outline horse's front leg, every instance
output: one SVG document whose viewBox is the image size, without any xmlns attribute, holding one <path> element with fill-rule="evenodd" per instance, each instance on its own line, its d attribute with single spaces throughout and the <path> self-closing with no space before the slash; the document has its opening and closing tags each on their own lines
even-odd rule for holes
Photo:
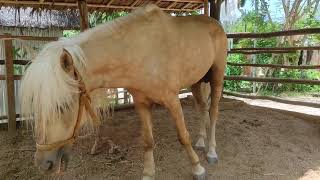
<svg viewBox="0 0 320 180">
<path fill-rule="evenodd" d="M 101 140 L 101 131 L 102 125 L 99 125 L 99 126 L 95 128 L 94 136 L 95 140 L 93 146 L 92 146 L 90 154 L 93 155 L 97 153 L 98 146 Z"/>
<path fill-rule="evenodd" d="M 144 161 L 143 180 L 153 180 L 155 176 L 155 166 L 153 154 L 154 143 L 152 130 L 151 113 L 151 103 L 146 101 L 143 102 L 135 101 L 135 107 L 140 117 L 142 124 L 142 129 L 144 148 Z"/>
<path fill-rule="evenodd" d="M 192 173 L 195 180 L 204 180 L 206 177 L 205 169 L 201 166 L 198 155 L 195 152 L 192 146 L 189 133 L 187 129 L 185 124 L 184 117 L 180 101 L 178 97 L 173 95 L 165 103 L 166 106 L 170 112 L 175 122 L 178 133 L 178 135 L 180 142 L 185 148 L 190 159 L 192 164 Z"/>
</svg>

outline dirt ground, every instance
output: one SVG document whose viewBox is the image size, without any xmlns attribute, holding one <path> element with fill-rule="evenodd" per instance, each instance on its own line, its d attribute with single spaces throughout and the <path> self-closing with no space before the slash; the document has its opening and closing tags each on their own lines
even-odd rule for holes
<svg viewBox="0 0 320 180">
<path fill-rule="evenodd" d="M 217 126 L 216 136 L 217 140 L 217 152 L 219 156 L 219 163 L 210 167 L 206 161 L 204 152 L 197 151 L 202 163 L 206 169 L 209 180 L 276 180 L 289 179 L 316 180 L 320 179 L 320 123 L 307 121 L 267 108 L 257 107 L 242 103 L 230 108 L 221 107 L 219 120 Z M 18 136 L 13 139 L 9 138 L 6 131 L 0 131 L 0 179 L 65 179 L 69 180 L 96 179 L 140 179 L 142 172 L 142 160 L 143 150 L 140 140 L 140 123 L 137 115 L 133 109 L 115 111 L 115 119 L 118 123 L 112 126 L 106 124 L 103 128 L 103 139 L 99 147 L 99 154 L 90 156 L 90 149 L 94 139 L 90 136 L 80 140 L 75 144 L 73 155 L 70 161 L 68 171 L 61 177 L 49 177 L 41 175 L 33 165 L 33 155 L 35 148 L 30 132 L 20 130 Z M 154 153 L 156 166 L 156 179 L 174 180 L 178 179 L 189 180 L 193 179 L 190 174 L 191 166 L 184 150 L 178 142 L 174 125 L 167 110 L 157 106 L 153 111 L 154 135 L 156 144 Z M 186 122 L 195 143 L 199 126 L 199 120 L 197 114 L 193 108 L 191 98 L 183 100 L 183 107 Z M 110 149 L 110 141 L 115 143 L 116 148 Z"/>
</svg>

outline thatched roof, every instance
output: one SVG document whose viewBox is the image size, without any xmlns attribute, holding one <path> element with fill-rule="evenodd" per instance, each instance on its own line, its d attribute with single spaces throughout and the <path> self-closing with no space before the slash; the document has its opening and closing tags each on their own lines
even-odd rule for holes
<svg viewBox="0 0 320 180">
<path fill-rule="evenodd" d="M 88 11 L 129 11 L 137 7 L 145 5 L 147 3 L 154 3 L 163 9 L 170 12 L 188 12 L 201 9 L 204 5 L 204 0 L 87 0 Z M 54 9 L 59 10 L 74 9 L 78 9 L 77 2 L 79 0 L 0 0 L 0 6 L 4 6 L 15 7 L 19 8 L 22 7 L 30 7 L 38 9 Z"/>
<path fill-rule="evenodd" d="M 77 11 L 72 11 L 68 10 L 60 11 L 54 10 L 36 11 L 31 8 L 20 8 L 0 7 L 0 26 L 9 27 L 26 27 L 31 28 L 29 27 L 44 28 L 51 28 L 51 27 L 63 29 L 79 29 L 79 16 Z"/>
</svg>

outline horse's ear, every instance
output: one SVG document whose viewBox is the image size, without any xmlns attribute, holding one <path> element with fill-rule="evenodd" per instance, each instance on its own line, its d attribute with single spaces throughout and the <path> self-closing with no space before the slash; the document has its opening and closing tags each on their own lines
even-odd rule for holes
<svg viewBox="0 0 320 180">
<path fill-rule="evenodd" d="M 73 62 L 72 57 L 69 53 L 69 52 L 64 49 L 63 50 L 63 51 L 60 57 L 60 62 L 61 66 L 67 73 L 71 72 L 71 71 L 73 68 Z"/>
</svg>

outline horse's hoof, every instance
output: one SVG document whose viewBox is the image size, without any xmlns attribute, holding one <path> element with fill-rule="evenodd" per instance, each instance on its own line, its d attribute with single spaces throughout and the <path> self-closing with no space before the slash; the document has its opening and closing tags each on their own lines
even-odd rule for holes
<svg viewBox="0 0 320 180">
<path fill-rule="evenodd" d="M 196 144 L 195 146 L 194 144 L 194 149 L 201 151 L 205 151 L 205 146 L 199 146 Z"/>
<path fill-rule="evenodd" d="M 205 180 L 206 178 L 206 172 L 205 168 L 203 168 L 200 164 L 199 162 L 197 165 L 193 166 L 192 172 L 193 176 L 193 180 Z"/>
<path fill-rule="evenodd" d="M 212 150 L 208 152 L 207 155 L 207 160 L 209 165 L 212 165 L 217 163 L 218 161 L 218 156 L 215 150 Z"/>
<path fill-rule="evenodd" d="M 197 175 L 193 175 L 193 180 L 206 180 L 206 172 L 202 172 L 204 173 Z"/>
<path fill-rule="evenodd" d="M 208 164 L 211 165 L 218 163 L 218 158 L 216 157 L 207 157 Z"/>
<path fill-rule="evenodd" d="M 195 149 L 203 151 L 205 150 L 205 146 L 204 139 L 203 138 L 199 138 L 197 142 L 194 146 Z"/>
<path fill-rule="evenodd" d="M 143 175 L 142 180 L 154 180 L 155 179 L 154 176 L 144 176 Z"/>
</svg>

